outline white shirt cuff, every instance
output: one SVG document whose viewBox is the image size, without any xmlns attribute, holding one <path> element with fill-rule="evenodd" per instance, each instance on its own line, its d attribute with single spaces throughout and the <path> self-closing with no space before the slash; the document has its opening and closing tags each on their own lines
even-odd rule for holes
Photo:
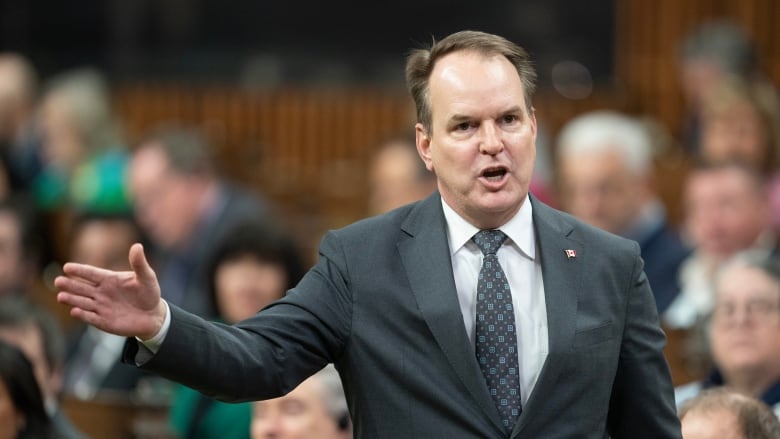
<svg viewBox="0 0 780 439">
<path fill-rule="evenodd" d="M 147 340 L 142 340 L 137 337 L 135 337 L 137 341 L 147 348 L 152 354 L 156 354 L 163 342 L 168 332 L 170 326 L 171 320 L 171 313 L 170 308 L 167 303 L 163 300 L 166 306 L 166 315 L 162 326 L 158 332 L 151 338 Z"/>
</svg>

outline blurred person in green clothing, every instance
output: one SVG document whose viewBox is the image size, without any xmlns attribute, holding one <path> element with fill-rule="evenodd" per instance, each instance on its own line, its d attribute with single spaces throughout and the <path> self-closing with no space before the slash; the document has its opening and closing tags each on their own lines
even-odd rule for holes
<svg viewBox="0 0 780 439">
<path fill-rule="evenodd" d="M 270 303 L 282 297 L 288 289 L 297 284 L 305 271 L 296 242 L 275 224 L 259 222 L 245 222 L 235 225 L 220 243 L 208 268 L 209 287 L 214 306 L 218 311 L 220 321 L 231 325 L 249 317 Z M 249 438 L 252 413 L 252 403 L 225 403 L 207 397 L 188 387 L 177 384 L 171 406 L 170 419 L 172 429 L 181 439 L 214 438 L 228 439 L 235 438 Z"/>
<path fill-rule="evenodd" d="M 52 78 L 47 82 L 40 105 L 40 124 L 42 135 L 41 149 L 43 168 L 32 181 L 32 191 L 39 207 L 47 211 L 70 207 L 93 212 L 107 213 L 130 212 L 130 204 L 125 175 L 129 160 L 129 154 L 121 135 L 118 121 L 113 112 L 109 87 L 101 72 L 93 69 L 83 68 L 64 72 Z"/>
</svg>

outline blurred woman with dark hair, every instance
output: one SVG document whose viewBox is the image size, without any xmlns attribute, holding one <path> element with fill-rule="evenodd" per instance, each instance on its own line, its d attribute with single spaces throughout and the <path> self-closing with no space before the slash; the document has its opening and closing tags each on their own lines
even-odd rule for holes
<svg viewBox="0 0 780 439">
<path fill-rule="evenodd" d="M 51 421 L 44 407 L 43 399 L 30 363 L 19 349 L 7 343 L 0 340 L 0 439 L 45 439 L 53 437 Z"/>
<path fill-rule="evenodd" d="M 272 302 L 283 297 L 286 291 L 296 285 L 305 271 L 296 243 L 277 225 L 260 221 L 239 223 L 218 243 L 208 270 L 209 289 L 213 308 L 218 311 L 219 320 L 231 325 L 249 317 Z M 213 400 L 187 387 L 179 386 L 171 410 L 171 421 L 175 432 L 184 439 L 220 437 L 225 438 L 247 438 L 249 434 L 252 408 L 252 403 L 229 404 Z"/>
</svg>

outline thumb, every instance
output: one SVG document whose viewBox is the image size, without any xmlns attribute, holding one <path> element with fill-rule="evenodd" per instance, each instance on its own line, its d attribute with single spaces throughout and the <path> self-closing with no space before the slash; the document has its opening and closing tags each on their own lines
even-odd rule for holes
<svg viewBox="0 0 780 439">
<path fill-rule="evenodd" d="M 134 243 L 129 250 L 129 261 L 131 268 L 141 282 L 147 282 L 155 278 L 154 272 L 147 260 L 144 252 L 143 245 L 139 243 Z"/>
</svg>

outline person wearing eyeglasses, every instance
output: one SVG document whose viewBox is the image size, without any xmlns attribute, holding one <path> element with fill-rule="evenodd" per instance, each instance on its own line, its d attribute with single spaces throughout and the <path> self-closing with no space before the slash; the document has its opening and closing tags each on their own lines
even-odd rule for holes
<svg viewBox="0 0 780 439">
<path fill-rule="evenodd" d="M 780 335 L 780 260 L 753 252 L 739 253 L 723 266 L 715 278 L 715 303 L 708 323 L 710 344 L 714 367 L 710 374 L 702 380 L 677 387 L 675 391 L 677 406 L 681 407 L 684 403 L 706 389 L 718 387 L 727 387 L 749 396 L 760 399 L 774 410 L 780 418 Z"/>
</svg>

